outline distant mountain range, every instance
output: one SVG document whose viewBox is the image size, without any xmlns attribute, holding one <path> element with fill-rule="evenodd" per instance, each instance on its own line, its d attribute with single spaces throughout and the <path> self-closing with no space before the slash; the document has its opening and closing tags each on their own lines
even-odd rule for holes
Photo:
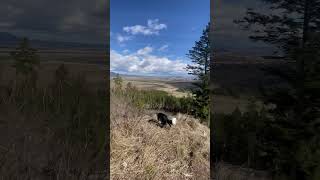
<svg viewBox="0 0 320 180">
<path fill-rule="evenodd" d="M 47 40 L 29 39 L 32 46 L 32 47 L 40 49 L 62 49 L 60 48 L 66 49 L 64 48 L 71 49 L 77 49 L 81 48 L 86 49 L 105 49 L 107 45 L 103 44 L 97 44 L 85 43 L 71 42 L 53 41 Z M 6 32 L 0 32 L 0 48 L 11 48 L 15 47 L 20 43 L 23 38 L 24 37 L 19 37 L 10 33 Z"/>
</svg>

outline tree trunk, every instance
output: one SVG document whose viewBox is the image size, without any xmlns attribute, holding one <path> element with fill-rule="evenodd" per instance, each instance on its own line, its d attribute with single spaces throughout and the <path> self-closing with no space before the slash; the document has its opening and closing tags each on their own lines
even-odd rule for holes
<svg viewBox="0 0 320 180">
<path fill-rule="evenodd" d="M 304 8 L 303 27 L 302 42 L 301 46 L 302 52 L 298 52 L 297 62 L 298 80 L 297 88 L 298 94 L 298 116 L 300 116 L 296 118 L 299 120 L 302 120 L 302 116 L 304 105 L 304 92 L 305 72 L 305 62 L 304 58 L 306 51 L 306 45 L 308 41 L 309 36 L 310 22 L 310 1 L 312 0 L 305 0 L 304 4 Z"/>
</svg>

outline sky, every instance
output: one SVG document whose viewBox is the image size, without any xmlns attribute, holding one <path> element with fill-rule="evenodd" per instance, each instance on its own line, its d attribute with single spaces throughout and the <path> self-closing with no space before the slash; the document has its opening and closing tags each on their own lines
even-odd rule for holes
<svg viewBox="0 0 320 180">
<path fill-rule="evenodd" d="M 133 1 L 131 0 L 110 0 L 110 6 L 111 10 L 110 15 L 110 27 L 111 31 L 110 44 L 111 71 L 124 74 L 168 76 L 175 75 L 187 75 L 187 71 L 184 69 L 190 62 L 186 55 L 190 49 L 194 46 L 195 41 L 199 40 L 202 33 L 210 19 L 210 0 L 164 0 L 160 1 L 142 0 Z"/>
<path fill-rule="evenodd" d="M 8 32 L 18 36 L 28 37 L 32 39 L 55 41 L 90 43 L 101 44 L 110 43 L 111 49 L 110 54 L 112 71 L 135 74 L 182 75 L 186 74 L 184 67 L 191 62 L 186 55 L 201 35 L 210 18 L 210 0 L 110 0 L 110 12 L 106 12 L 109 0 L 31 0 L 26 1 L 16 0 L 0 0 L 0 32 Z M 233 21 L 244 16 L 247 8 L 254 8 L 262 12 L 265 5 L 261 0 L 213 0 L 214 5 L 213 14 L 214 31 L 213 36 L 213 46 L 218 51 L 225 51 L 252 53 L 257 52 L 267 52 L 268 46 L 262 43 L 253 43 L 248 38 L 249 33 L 240 29 Z M 111 35 L 109 40 L 107 36 L 109 29 Z M 110 17 L 110 27 L 108 23 Z"/>
<path fill-rule="evenodd" d="M 238 25 L 234 23 L 234 20 L 239 20 L 246 15 L 247 8 L 251 8 L 259 12 L 268 14 L 267 4 L 262 1 L 264 0 L 213 0 L 213 8 L 212 13 L 213 17 L 212 20 L 214 25 L 214 29 L 212 34 L 213 40 L 213 47 L 217 53 L 224 51 L 246 55 L 268 55 L 273 52 L 274 48 L 270 47 L 270 45 L 260 42 L 254 42 L 249 39 L 250 32 L 241 29 Z"/>
<path fill-rule="evenodd" d="M 108 0 L 29 0 L 25 1 L 17 0 L 0 0 L 0 32 L 8 32 L 14 35 L 28 37 L 33 39 L 61 41 L 68 42 L 75 42 L 103 44 L 107 42 L 107 20 L 108 16 L 107 10 Z"/>
</svg>

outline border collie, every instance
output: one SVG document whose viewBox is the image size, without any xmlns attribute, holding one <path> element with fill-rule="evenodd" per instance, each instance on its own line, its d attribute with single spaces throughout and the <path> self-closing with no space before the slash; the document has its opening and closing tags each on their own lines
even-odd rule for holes
<svg viewBox="0 0 320 180">
<path fill-rule="evenodd" d="M 168 116 L 163 113 L 157 113 L 157 118 L 159 122 L 160 120 L 160 125 L 162 129 L 167 123 L 171 128 L 171 126 L 176 124 L 176 118 L 168 118 Z"/>
</svg>

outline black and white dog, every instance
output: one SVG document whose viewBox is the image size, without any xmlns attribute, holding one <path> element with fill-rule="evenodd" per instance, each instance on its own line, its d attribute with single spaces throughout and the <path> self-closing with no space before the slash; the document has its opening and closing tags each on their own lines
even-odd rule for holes
<svg viewBox="0 0 320 180">
<path fill-rule="evenodd" d="M 171 128 L 171 126 L 176 124 L 176 118 L 172 117 L 174 118 L 168 118 L 168 116 L 162 113 L 158 113 L 157 116 L 158 121 L 160 121 L 160 126 L 163 128 L 167 123 Z"/>
</svg>

